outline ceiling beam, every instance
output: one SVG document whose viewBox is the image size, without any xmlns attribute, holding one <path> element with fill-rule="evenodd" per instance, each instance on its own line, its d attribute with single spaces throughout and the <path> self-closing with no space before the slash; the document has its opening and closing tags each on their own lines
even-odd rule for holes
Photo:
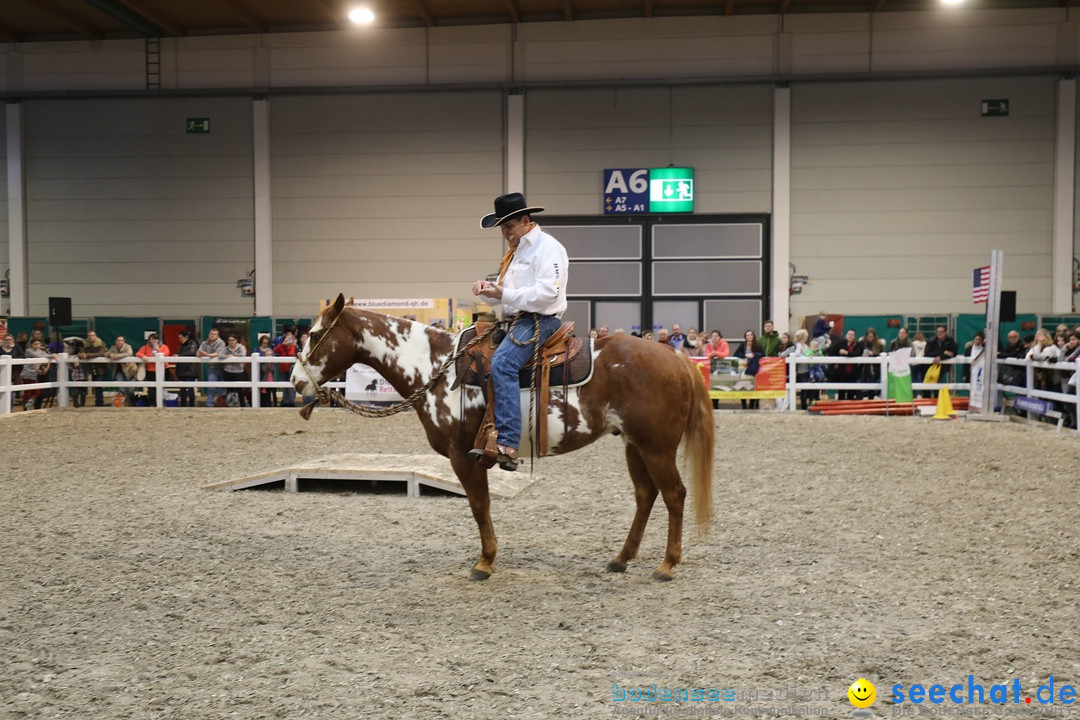
<svg viewBox="0 0 1080 720">
<path fill-rule="evenodd" d="M 515 24 L 520 23 L 520 13 L 516 5 L 515 0 L 506 0 L 507 10 L 510 16 L 511 22 Z"/>
<path fill-rule="evenodd" d="M 69 28 L 92 39 L 99 40 L 104 38 L 104 32 L 81 19 L 56 6 L 51 0 L 37 0 L 31 3 L 26 0 L 22 2 L 30 4 L 38 10 L 45 13 Z"/>
<path fill-rule="evenodd" d="M 643 14 L 645 18 L 649 18 L 653 17 L 653 0 L 645 0 L 643 10 Z"/>
<path fill-rule="evenodd" d="M 264 34 L 267 32 L 267 26 L 255 15 L 246 7 L 242 5 L 235 0 L 217 0 L 231 10 L 250 28 L 257 33 Z"/>
<path fill-rule="evenodd" d="M 724 13 L 725 16 L 733 16 L 735 9 L 735 0 L 726 0 L 725 4 Z"/>
<path fill-rule="evenodd" d="M 785 14 L 789 11 L 792 1 L 793 0 L 782 0 L 778 11 L 781 15 Z"/>
<path fill-rule="evenodd" d="M 571 0 L 563 0 L 563 9 L 564 19 L 569 22 L 574 20 L 574 13 L 572 5 Z"/>
<path fill-rule="evenodd" d="M 117 4 L 123 6 L 143 19 L 160 28 L 173 37 L 179 37 L 187 34 L 185 30 L 169 20 L 153 12 L 146 9 L 141 3 L 134 0 L 112 0 Z"/>
<path fill-rule="evenodd" d="M 879 12 L 884 10 L 886 3 L 887 5 L 887 0 L 876 0 L 873 7 L 873 12 Z"/>
<path fill-rule="evenodd" d="M 339 7 L 329 0 L 311 0 L 312 4 L 323 11 L 327 18 L 334 22 L 340 29 L 349 29 L 349 24 L 346 16 L 342 14 Z"/>
<path fill-rule="evenodd" d="M 435 16 L 427 5 L 423 0 L 413 0 L 413 4 L 421 16 L 422 19 L 427 27 L 433 27 L 435 24 Z"/>
</svg>

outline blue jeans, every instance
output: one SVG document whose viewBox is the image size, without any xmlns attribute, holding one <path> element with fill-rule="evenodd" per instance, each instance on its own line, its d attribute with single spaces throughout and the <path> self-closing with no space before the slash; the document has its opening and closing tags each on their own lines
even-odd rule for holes
<svg viewBox="0 0 1080 720">
<path fill-rule="evenodd" d="M 224 393 L 224 389 L 219 387 L 207 388 L 205 406 L 214 408 L 216 397 Z M 222 375 L 219 367 L 208 366 L 207 373 L 207 382 L 216 382 L 221 381 Z"/>
<path fill-rule="evenodd" d="M 530 342 L 535 332 L 535 318 L 539 317 L 540 325 L 539 343 L 542 344 L 560 328 L 562 320 L 557 317 L 525 313 L 512 327 L 510 331 L 497 348 L 492 359 L 492 375 L 494 387 L 494 415 L 499 444 L 519 449 L 521 432 L 521 401 L 518 374 L 535 353 L 535 343 Z M 512 341 L 514 337 L 524 345 L 519 345 Z"/>
</svg>

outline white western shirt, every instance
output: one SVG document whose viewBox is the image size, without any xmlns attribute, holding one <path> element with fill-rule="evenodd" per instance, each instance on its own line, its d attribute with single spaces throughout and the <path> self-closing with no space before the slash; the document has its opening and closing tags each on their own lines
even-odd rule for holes
<svg viewBox="0 0 1080 720">
<path fill-rule="evenodd" d="M 566 294 L 566 285 L 568 274 L 568 257 L 565 249 L 557 239 L 541 230 L 540 226 L 535 226 L 521 239 L 503 280 L 503 296 L 501 300 L 506 317 L 522 311 L 561 316 L 567 307 Z"/>
</svg>

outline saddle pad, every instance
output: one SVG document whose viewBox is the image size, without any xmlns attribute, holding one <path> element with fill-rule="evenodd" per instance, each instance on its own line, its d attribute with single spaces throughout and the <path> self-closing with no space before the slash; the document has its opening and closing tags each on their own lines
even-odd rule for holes
<svg viewBox="0 0 1080 720">
<path fill-rule="evenodd" d="M 593 370 L 593 340 L 589 337 L 588 344 L 569 362 L 569 387 L 577 387 L 590 381 Z M 463 384 L 473 387 L 481 387 L 476 372 L 470 367 L 471 357 L 463 355 L 456 360 L 456 373 L 459 378 L 464 376 Z M 564 382 L 565 363 L 551 367 L 549 384 L 552 388 L 562 386 Z M 464 329 L 458 338 L 455 349 L 455 354 L 477 335 L 474 325 Z M 532 381 L 532 369 L 519 372 L 519 386 L 523 389 L 531 388 Z"/>
</svg>

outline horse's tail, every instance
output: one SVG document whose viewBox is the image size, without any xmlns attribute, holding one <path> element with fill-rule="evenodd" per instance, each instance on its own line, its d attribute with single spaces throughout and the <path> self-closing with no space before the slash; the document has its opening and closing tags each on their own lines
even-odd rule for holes
<svg viewBox="0 0 1080 720">
<path fill-rule="evenodd" d="M 691 399 L 683 441 L 684 461 L 690 473 L 690 482 L 696 530 L 699 535 L 708 534 L 713 514 L 712 478 L 714 445 L 714 421 L 711 400 L 699 366 L 687 357 L 683 355 L 691 380 Z"/>
</svg>

